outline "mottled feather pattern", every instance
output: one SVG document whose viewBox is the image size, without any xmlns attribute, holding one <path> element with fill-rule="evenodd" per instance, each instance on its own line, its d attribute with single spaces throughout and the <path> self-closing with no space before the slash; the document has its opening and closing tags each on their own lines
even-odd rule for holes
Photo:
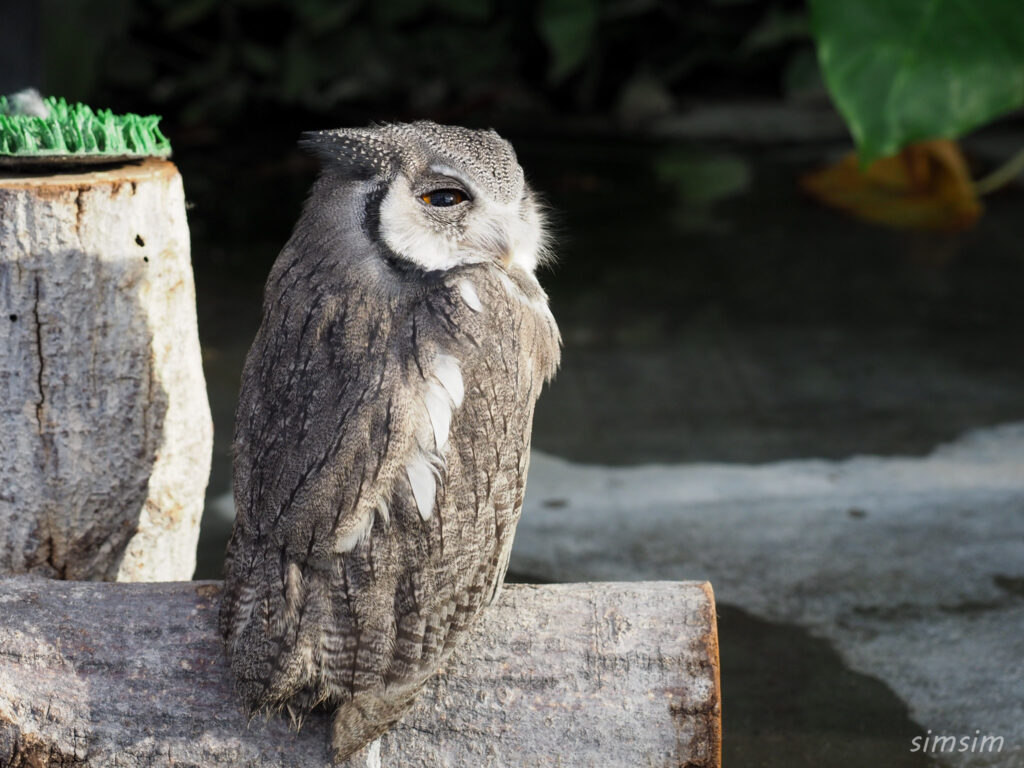
<svg viewBox="0 0 1024 768">
<path fill-rule="evenodd" d="M 375 180 L 324 174 L 312 193 L 322 204 L 310 205 L 268 277 L 262 325 L 246 361 L 236 419 L 235 494 L 238 515 L 229 548 L 221 622 L 239 693 L 248 709 L 287 707 L 297 717 L 319 703 L 338 708 L 332 741 L 339 759 L 381 733 L 404 713 L 425 681 L 436 672 L 458 637 L 500 587 L 523 501 L 534 405 L 543 383 L 553 375 L 559 360 L 559 335 L 535 276 L 494 259 L 435 272 L 406 268 L 374 240 L 372 213 L 362 201 L 373 200 Z M 422 459 L 428 461 L 434 494 L 426 515 L 412 488 L 409 464 Z M 446 402 L 450 415 L 436 410 Z"/>
</svg>

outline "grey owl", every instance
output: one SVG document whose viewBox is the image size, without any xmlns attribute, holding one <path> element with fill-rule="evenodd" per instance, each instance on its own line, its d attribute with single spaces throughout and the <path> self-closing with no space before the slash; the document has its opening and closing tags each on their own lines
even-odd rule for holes
<svg viewBox="0 0 1024 768">
<path fill-rule="evenodd" d="M 482 608 L 495 597 L 503 580 L 524 496 L 534 403 L 560 361 L 560 336 L 534 272 L 546 249 L 541 212 L 510 144 L 495 133 L 421 122 L 306 133 L 302 143 L 321 158 L 322 169 L 293 233 L 275 263 L 266 284 L 262 323 L 245 363 L 234 438 L 234 488 L 237 516 L 228 550 L 220 623 L 237 688 L 248 710 L 285 708 L 299 719 L 317 704 L 336 708 L 331 737 L 336 760 L 343 759 L 398 721 Z"/>
</svg>

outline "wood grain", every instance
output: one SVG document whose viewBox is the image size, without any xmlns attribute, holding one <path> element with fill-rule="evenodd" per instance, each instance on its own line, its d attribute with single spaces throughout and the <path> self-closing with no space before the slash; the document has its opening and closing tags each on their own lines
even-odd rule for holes
<svg viewBox="0 0 1024 768">
<path fill-rule="evenodd" d="M 685 766 L 692 768 L 720 765 L 720 696 L 714 602 L 709 585 L 689 581 L 553 585 L 508 585 L 402 723 L 348 766 L 548 767 Z M 59 766 L 300 767 L 329 765 L 327 715 L 314 715 L 296 735 L 282 716 L 247 722 L 234 697 L 215 624 L 220 583 L 104 584 L 17 577 L 0 580 L 0 766 L 50 768 Z"/>
<path fill-rule="evenodd" d="M 181 178 L 173 164 L 159 159 L 78 173 L 31 175 L 0 172 L 0 435 L 0 573 L 31 573 L 67 579 L 165 580 L 191 578 L 212 448 L 212 425 L 200 358 L 189 238 Z"/>
</svg>

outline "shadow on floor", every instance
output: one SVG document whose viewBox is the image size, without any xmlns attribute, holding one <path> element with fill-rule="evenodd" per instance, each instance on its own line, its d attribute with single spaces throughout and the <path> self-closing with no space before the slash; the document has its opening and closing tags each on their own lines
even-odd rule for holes
<svg viewBox="0 0 1024 768">
<path fill-rule="evenodd" d="M 762 620 L 730 605 L 717 605 L 724 709 L 723 764 L 729 768 L 799 768 L 885 766 L 889 768 L 922 768 L 939 765 L 923 754 L 910 752 L 911 739 L 926 732 L 911 720 L 905 704 L 880 680 L 849 670 L 827 641 L 813 637 L 800 627 Z"/>
</svg>

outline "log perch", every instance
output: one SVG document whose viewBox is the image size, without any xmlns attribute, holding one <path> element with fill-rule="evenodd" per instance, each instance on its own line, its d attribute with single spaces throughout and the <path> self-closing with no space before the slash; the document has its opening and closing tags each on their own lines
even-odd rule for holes
<svg viewBox="0 0 1024 768">
<path fill-rule="evenodd" d="M 189 238 L 181 176 L 170 161 L 151 160 L 75 173 L 28 175 L 0 169 L 0 485 L 0 573 L 31 573 L 55 578 L 142 581 L 188 579 L 192 573 L 212 449 L 212 425 L 201 363 Z"/>
<path fill-rule="evenodd" d="M 551 585 L 508 585 L 400 724 L 347 766 L 448 766 L 452 768 L 643 767 L 703 768 L 720 765 L 720 689 L 714 603 L 709 585 L 693 581 Z M 281 717 L 245 719 L 233 692 L 216 625 L 220 586 L 217 582 L 122 584 L 52 581 L 29 577 L 0 579 L 0 766 L 15 768 L 178 766 L 250 768 L 330 766 L 328 714 L 314 714 L 296 734 Z"/>
</svg>

